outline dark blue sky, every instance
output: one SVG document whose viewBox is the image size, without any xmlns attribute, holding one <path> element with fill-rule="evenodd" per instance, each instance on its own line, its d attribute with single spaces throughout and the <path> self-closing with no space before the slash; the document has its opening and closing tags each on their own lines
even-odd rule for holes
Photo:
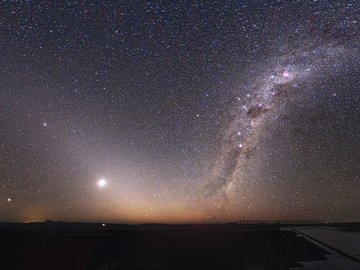
<svg viewBox="0 0 360 270">
<path fill-rule="evenodd" d="M 2 219 L 22 221 L 53 219 L 129 222 L 207 222 L 243 219 L 301 219 L 356 220 L 360 209 L 358 194 L 360 190 L 359 78 L 360 4 L 356 1 L 217 1 L 210 3 L 156 3 L 152 1 L 103 1 L 99 2 L 75 1 L 62 4 L 47 2 L 5 1 L 0 4 L 0 209 Z M 107 184 L 99 187 L 100 180 Z"/>
</svg>

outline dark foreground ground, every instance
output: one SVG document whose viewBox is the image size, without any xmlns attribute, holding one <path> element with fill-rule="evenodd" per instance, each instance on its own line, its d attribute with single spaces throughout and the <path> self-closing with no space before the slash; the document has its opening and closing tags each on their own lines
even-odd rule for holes
<svg viewBox="0 0 360 270">
<path fill-rule="evenodd" d="M 297 237 L 293 231 L 280 231 L 274 226 L 249 225 L 245 226 L 234 225 L 210 226 L 168 226 L 162 225 L 130 226 L 124 226 L 78 225 L 39 224 L 35 225 L 2 225 L 0 227 L 0 269 L 146 269 L 257 269 L 288 269 L 293 266 L 298 266 L 297 262 L 324 259 L 325 252 L 305 239 Z"/>
</svg>

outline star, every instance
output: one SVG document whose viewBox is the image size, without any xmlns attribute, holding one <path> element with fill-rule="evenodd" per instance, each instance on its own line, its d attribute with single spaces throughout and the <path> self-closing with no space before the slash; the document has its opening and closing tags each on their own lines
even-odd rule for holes
<svg viewBox="0 0 360 270">
<path fill-rule="evenodd" d="M 107 181 L 104 179 L 100 179 L 97 183 L 100 188 L 102 188 L 106 186 L 107 185 Z"/>
</svg>

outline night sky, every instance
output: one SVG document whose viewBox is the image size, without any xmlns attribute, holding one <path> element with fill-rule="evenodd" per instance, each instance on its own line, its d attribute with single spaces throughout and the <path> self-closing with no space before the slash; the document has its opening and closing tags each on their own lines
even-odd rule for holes
<svg viewBox="0 0 360 270">
<path fill-rule="evenodd" d="M 246 219 L 352 221 L 360 218 L 360 1 L 291 0 L 239 1 L 183 2 L 176 4 L 171 1 L 162 4 L 156 1 L 104 1 L 100 2 L 70 1 L 66 3 L 29 1 L 1 1 L 0 9 L 0 220 L 5 221 L 31 221 L 48 220 L 118 222 L 132 223 L 153 222 L 180 223 L 203 222 L 228 222 Z"/>
</svg>

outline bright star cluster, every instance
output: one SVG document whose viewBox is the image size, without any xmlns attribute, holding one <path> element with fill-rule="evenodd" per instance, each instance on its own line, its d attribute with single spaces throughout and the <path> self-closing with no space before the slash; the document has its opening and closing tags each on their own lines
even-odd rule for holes
<svg viewBox="0 0 360 270">
<path fill-rule="evenodd" d="M 158 3 L 151 1 L 90 2 L 80 1 L 61 3 L 44 2 L 4 1 L 0 4 L 0 64 L 0 205 L 1 219 L 7 221 L 64 220 L 136 223 L 143 222 L 189 223 L 194 222 L 229 222 L 244 219 L 292 220 L 301 219 L 336 221 L 356 220 L 360 211 L 360 105 L 360 1 L 245 0 L 237 1 Z"/>
</svg>

